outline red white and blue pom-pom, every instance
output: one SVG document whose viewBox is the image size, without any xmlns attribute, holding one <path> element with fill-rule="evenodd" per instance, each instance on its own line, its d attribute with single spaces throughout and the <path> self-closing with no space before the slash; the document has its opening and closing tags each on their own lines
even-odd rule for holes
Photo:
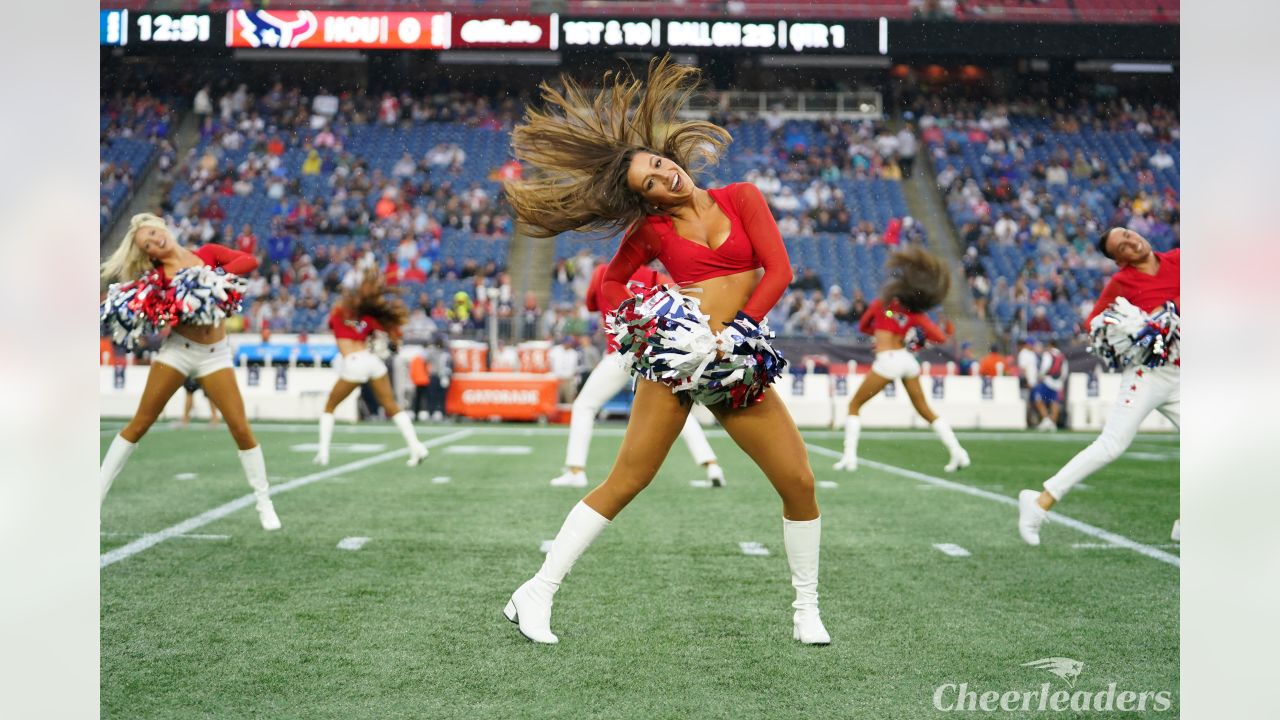
<svg viewBox="0 0 1280 720">
<path fill-rule="evenodd" d="M 1170 303 L 1150 317 L 1125 298 L 1119 297 L 1090 323 L 1091 351 L 1112 369 L 1119 370 L 1137 366 L 1157 367 L 1176 359 L 1180 324 L 1176 306 Z"/>
<path fill-rule="evenodd" d="M 153 270 L 130 282 L 113 284 L 109 287 L 107 297 L 100 305 L 100 322 L 115 342 L 131 349 L 144 337 L 172 324 L 214 325 L 241 310 L 245 282 L 237 276 L 205 265 L 181 269 L 167 284 L 160 270 Z"/>
<path fill-rule="evenodd" d="M 708 316 L 701 313 L 699 300 L 671 287 L 657 286 L 623 302 L 606 322 L 606 332 L 614 338 L 625 365 L 633 375 L 661 383 L 695 401 L 709 406 L 728 402 L 731 407 L 742 407 L 760 401 L 764 391 L 781 373 L 786 364 L 786 359 L 767 342 L 773 335 L 763 321 L 759 327 L 742 313 L 719 334 L 711 329 Z"/>
</svg>

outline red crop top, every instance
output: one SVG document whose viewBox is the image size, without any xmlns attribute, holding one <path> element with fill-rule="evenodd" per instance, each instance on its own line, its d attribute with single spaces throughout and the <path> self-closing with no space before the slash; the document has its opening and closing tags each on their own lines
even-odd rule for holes
<svg viewBox="0 0 1280 720">
<path fill-rule="evenodd" d="M 258 260 L 252 255 L 223 246 L 215 244 L 206 244 L 193 251 L 203 262 L 206 266 L 223 269 L 227 272 L 240 276 L 245 275 L 258 267 Z M 163 264 L 157 265 L 163 276 L 164 272 Z"/>
<path fill-rule="evenodd" d="M 920 327 L 930 342 L 939 343 L 946 342 L 947 335 L 924 313 L 909 313 L 895 300 L 886 308 L 881 299 L 877 298 L 870 304 L 860 320 L 859 329 L 863 334 L 872 334 L 877 331 L 888 331 L 903 337 L 913 326 Z"/>
<path fill-rule="evenodd" d="M 761 192 L 752 183 L 736 183 L 707 191 L 730 221 L 731 229 L 725 241 L 715 249 L 687 239 L 676 233 L 671 218 L 661 215 L 647 216 L 626 236 L 608 267 L 602 283 L 602 295 L 610 307 L 616 307 L 632 295 L 626 284 L 636 270 L 656 258 L 661 261 L 676 283 L 686 284 L 763 267 L 764 275 L 741 311 L 758 323 L 771 310 L 792 280 L 792 267 L 776 223 Z"/>
<path fill-rule="evenodd" d="M 337 339 L 346 339 L 360 341 L 365 341 L 369 335 L 378 330 L 384 330 L 383 326 L 373 317 L 366 315 L 356 319 L 350 319 L 343 307 L 339 306 L 333 309 L 329 318 L 328 324 Z"/>
</svg>

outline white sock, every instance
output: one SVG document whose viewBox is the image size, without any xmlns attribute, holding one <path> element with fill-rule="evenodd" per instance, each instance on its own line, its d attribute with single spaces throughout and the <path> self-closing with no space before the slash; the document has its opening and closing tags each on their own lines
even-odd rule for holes
<svg viewBox="0 0 1280 720">
<path fill-rule="evenodd" d="M 963 450 L 949 424 L 944 418 L 938 417 L 931 423 L 931 427 L 947 449 L 953 455 L 959 455 Z"/>
<path fill-rule="evenodd" d="M 554 594 L 562 581 L 582 554 L 611 522 L 581 501 L 570 511 L 547 553 L 543 564 L 535 576 L 538 582 L 534 585 L 549 596 Z"/>
<path fill-rule="evenodd" d="M 796 599 L 792 606 L 798 611 L 818 612 L 818 583 L 821 528 L 821 517 L 807 521 L 795 521 L 783 519 L 784 545 L 792 575 L 792 583 L 796 591 Z"/>
<path fill-rule="evenodd" d="M 402 410 L 391 418 L 401 433 L 406 444 L 411 448 L 415 448 L 421 445 L 412 423 L 412 419 L 410 415 L 407 411 Z"/>
<path fill-rule="evenodd" d="M 856 457 L 859 440 L 861 425 L 860 416 L 856 415 L 851 415 L 846 418 L 843 453 L 845 457 Z"/>
<path fill-rule="evenodd" d="M 238 453 L 241 464 L 247 480 L 259 504 L 269 501 L 269 487 L 263 454 L 260 445 L 248 450 L 240 450 Z"/>
<path fill-rule="evenodd" d="M 138 444 L 126 440 L 117 434 L 113 440 L 102 462 L 100 469 L 100 504 L 104 499 L 111 485 L 127 461 L 129 457 L 136 448 Z"/>
<path fill-rule="evenodd" d="M 322 413 L 319 419 L 319 453 L 327 457 L 329 453 L 335 422 L 335 416 L 331 413 Z"/>
</svg>

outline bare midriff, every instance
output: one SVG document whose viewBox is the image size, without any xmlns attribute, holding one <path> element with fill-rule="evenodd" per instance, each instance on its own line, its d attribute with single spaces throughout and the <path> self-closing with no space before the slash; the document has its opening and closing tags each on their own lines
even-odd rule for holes
<svg viewBox="0 0 1280 720">
<path fill-rule="evenodd" d="M 173 327 L 173 332 L 192 341 L 203 344 L 214 344 L 225 338 L 226 334 L 223 324 L 213 325 L 178 324 Z"/>
<path fill-rule="evenodd" d="M 746 304 L 757 285 L 763 273 L 763 269 L 753 269 L 682 285 L 683 290 L 698 288 L 702 292 L 691 292 L 691 296 L 699 299 L 702 312 L 710 317 L 710 324 L 713 330 L 719 330 L 733 320 Z"/>
<path fill-rule="evenodd" d="M 905 346 L 903 336 L 887 330 L 876 330 L 874 334 L 874 347 L 876 352 L 880 352 L 903 349 Z"/>
<path fill-rule="evenodd" d="M 344 357 L 353 353 L 359 352 L 366 349 L 366 344 L 364 341 L 347 338 L 336 338 L 337 347 L 340 353 Z"/>
</svg>

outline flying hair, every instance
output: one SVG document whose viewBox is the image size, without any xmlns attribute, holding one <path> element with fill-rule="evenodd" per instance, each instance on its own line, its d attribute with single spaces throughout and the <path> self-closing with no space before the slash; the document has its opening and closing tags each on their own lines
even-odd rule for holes
<svg viewBox="0 0 1280 720">
<path fill-rule="evenodd" d="M 404 325 L 408 321 L 409 312 L 404 302 L 392 295 L 403 291 L 399 288 L 388 287 L 380 270 L 373 268 L 365 271 L 361 280 L 354 289 L 344 290 L 339 304 L 350 317 L 357 318 L 368 315 L 373 318 L 389 331 Z"/>
<path fill-rule="evenodd" d="M 733 138 L 727 130 L 709 121 L 679 119 L 678 114 L 696 91 L 701 75 L 697 68 L 673 63 L 668 56 L 650 61 L 646 81 L 638 80 L 630 71 L 605 73 L 601 89 L 592 97 L 570 77 L 561 76 L 562 91 L 544 83 L 540 84 L 542 107 L 526 109 L 524 120 L 512 132 L 512 149 L 516 158 L 528 168 L 524 178 L 505 182 L 505 192 L 519 222 L 535 237 L 551 237 L 570 230 L 614 234 L 645 216 L 663 212 L 627 187 L 626 175 L 636 152 L 651 152 L 672 160 L 692 175 L 716 163 Z"/>
<path fill-rule="evenodd" d="M 881 297 L 886 304 L 897 299 L 908 312 L 925 312 L 942 303 L 950 289 L 950 273 L 944 262 L 935 255 L 920 247 L 910 247 L 894 253 L 886 262 L 888 277 L 881 289 Z"/>
</svg>

